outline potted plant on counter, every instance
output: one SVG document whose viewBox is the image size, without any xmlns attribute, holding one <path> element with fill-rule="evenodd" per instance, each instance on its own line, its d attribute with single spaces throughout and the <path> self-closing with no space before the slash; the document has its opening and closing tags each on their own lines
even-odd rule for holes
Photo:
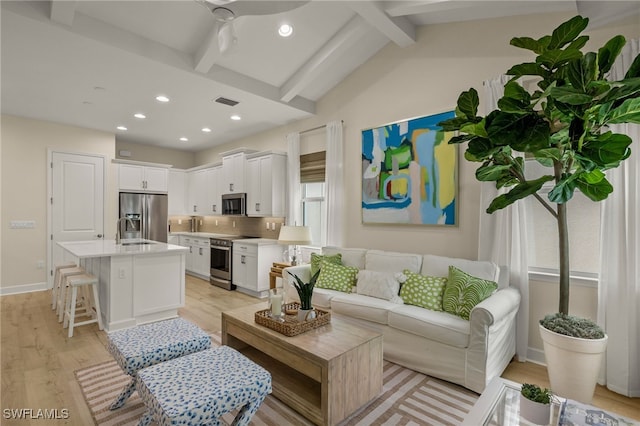
<svg viewBox="0 0 640 426">
<path fill-rule="evenodd" d="M 293 284 L 297 291 L 300 301 L 300 307 L 298 311 L 298 321 L 304 321 L 315 318 L 315 314 L 311 303 L 314 287 L 320 273 L 319 269 L 307 283 L 306 283 L 296 275 L 287 271 L 290 275 L 294 277 L 295 281 Z"/>
<path fill-rule="evenodd" d="M 553 397 L 551 390 L 532 384 L 524 383 L 522 386 L 520 396 L 520 416 L 533 423 L 539 425 L 549 425 L 551 409 L 551 404 Z"/>
<path fill-rule="evenodd" d="M 484 116 L 477 116 L 479 100 L 476 89 L 463 92 L 458 98 L 455 118 L 438 123 L 444 131 L 460 131 L 449 143 L 468 143 L 464 159 L 482 163 L 475 173 L 478 180 L 495 182 L 497 188 L 511 188 L 493 199 L 486 211 L 492 213 L 526 197 L 534 197 L 557 222 L 559 249 L 559 312 L 541 320 L 540 330 L 552 389 L 559 395 L 588 403 L 592 398 L 607 337 L 597 325 L 588 320 L 569 316 L 570 277 L 567 208 L 576 189 L 595 202 L 605 199 L 614 189 L 605 176 L 605 170 L 618 167 L 630 154 L 631 137 L 608 130 L 610 124 L 640 123 L 640 56 L 635 58 L 623 81 L 608 81 L 607 76 L 626 41 L 621 35 L 615 36 L 596 52 L 581 52 L 590 37 L 581 34 L 589 20 L 578 15 L 558 26 L 551 34 L 540 38 L 518 37 L 511 40 L 510 45 L 532 51 L 536 54 L 534 61 L 514 65 L 505 73 L 513 77 L 504 87 L 504 96 L 497 102 L 498 108 Z M 525 158 L 535 160 L 545 167 L 541 175 L 532 177 L 525 173 Z M 525 89 L 519 81 L 521 76 L 538 85 L 531 90 Z M 553 186 L 546 196 L 543 186 L 548 183 Z"/>
</svg>

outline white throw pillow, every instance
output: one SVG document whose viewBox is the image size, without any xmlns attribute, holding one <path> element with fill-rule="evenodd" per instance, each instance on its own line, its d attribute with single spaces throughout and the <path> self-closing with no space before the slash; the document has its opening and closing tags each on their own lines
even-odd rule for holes
<svg viewBox="0 0 640 426">
<path fill-rule="evenodd" d="M 358 272 L 356 289 L 358 294 L 382 299 L 390 301 L 394 303 L 402 303 L 402 299 L 399 297 L 400 283 L 407 279 L 402 274 L 391 272 L 385 272 L 366 270 L 361 270 Z"/>
<path fill-rule="evenodd" d="M 366 267 L 361 269 L 388 272 L 401 272 L 407 269 L 414 273 L 419 273 L 422 262 L 422 255 L 387 251 L 377 250 L 368 250 L 366 254 L 366 259 L 365 263 Z"/>
</svg>

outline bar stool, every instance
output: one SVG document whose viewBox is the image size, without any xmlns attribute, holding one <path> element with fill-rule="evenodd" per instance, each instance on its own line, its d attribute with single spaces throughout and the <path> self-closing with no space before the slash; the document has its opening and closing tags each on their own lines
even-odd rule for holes
<svg viewBox="0 0 640 426">
<path fill-rule="evenodd" d="M 57 299 L 61 285 L 60 272 L 65 269 L 77 268 L 76 262 L 68 262 L 63 264 L 55 266 L 55 272 L 52 289 L 52 302 L 51 307 L 54 311 L 57 307 Z"/>
<path fill-rule="evenodd" d="M 66 307 L 64 313 L 64 317 L 63 328 L 69 327 L 68 336 L 70 339 L 73 335 L 73 330 L 75 326 L 85 325 L 94 323 L 98 323 L 99 329 L 103 329 L 98 293 L 98 278 L 93 275 L 85 273 L 85 274 L 71 276 L 67 278 L 68 288 L 66 298 Z M 76 309 L 77 296 L 79 288 L 87 288 L 89 286 L 91 290 L 87 295 L 84 313 L 77 314 Z M 80 322 L 75 321 L 76 315 L 93 317 L 91 319 Z"/>
<path fill-rule="evenodd" d="M 84 274 L 86 273 L 82 267 L 76 266 L 77 267 L 60 269 L 59 274 L 56 295 L 56 313 L 58 316 L 58 322 L 62 322 L 64 317 L 65 306 L 68 286 L 68 277 Z"/>
</svg>

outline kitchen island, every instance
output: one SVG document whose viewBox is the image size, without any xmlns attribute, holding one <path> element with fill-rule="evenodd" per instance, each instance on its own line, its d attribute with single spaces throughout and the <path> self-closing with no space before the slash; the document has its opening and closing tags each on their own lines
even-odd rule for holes
<svg viewBox="0 0 640 426">
<path fill-rule="evenodd" d="M 122 240 L 121 244 L 116 244 L 115 240 L 98 240 L 61 242 L 57 244 L 65 250 L 64 260 L 72 260 L 78 263 L 88 272 L 99 278 L 99 297 L 104 326 L 107 332 L 149 322 L 178 317 L 178 308 L 185 305 L 185 255 L 189 249 L 181 246 L 152 241 L 136 239 L 137 240 Z"/>
</svg>

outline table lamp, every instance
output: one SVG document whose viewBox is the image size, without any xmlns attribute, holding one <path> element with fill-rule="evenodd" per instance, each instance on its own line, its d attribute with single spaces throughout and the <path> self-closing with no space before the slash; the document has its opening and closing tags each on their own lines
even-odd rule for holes
<svg viewBox="0 0 640 426">
<path fill-rule="evenodd" d="M 280 230 L 278 241 L 278 243 L 282 245 L 293 246 L 293 250 L 289 250 L 289 255 L 292 265 L 296 265 L 300 264 L 301 258 L 301 254 L 299 251 L 299 245 L 311 244 L 311 232 L 309 227 L 305 226 L 289 226 L 283 225 Z"/>
</svg>

